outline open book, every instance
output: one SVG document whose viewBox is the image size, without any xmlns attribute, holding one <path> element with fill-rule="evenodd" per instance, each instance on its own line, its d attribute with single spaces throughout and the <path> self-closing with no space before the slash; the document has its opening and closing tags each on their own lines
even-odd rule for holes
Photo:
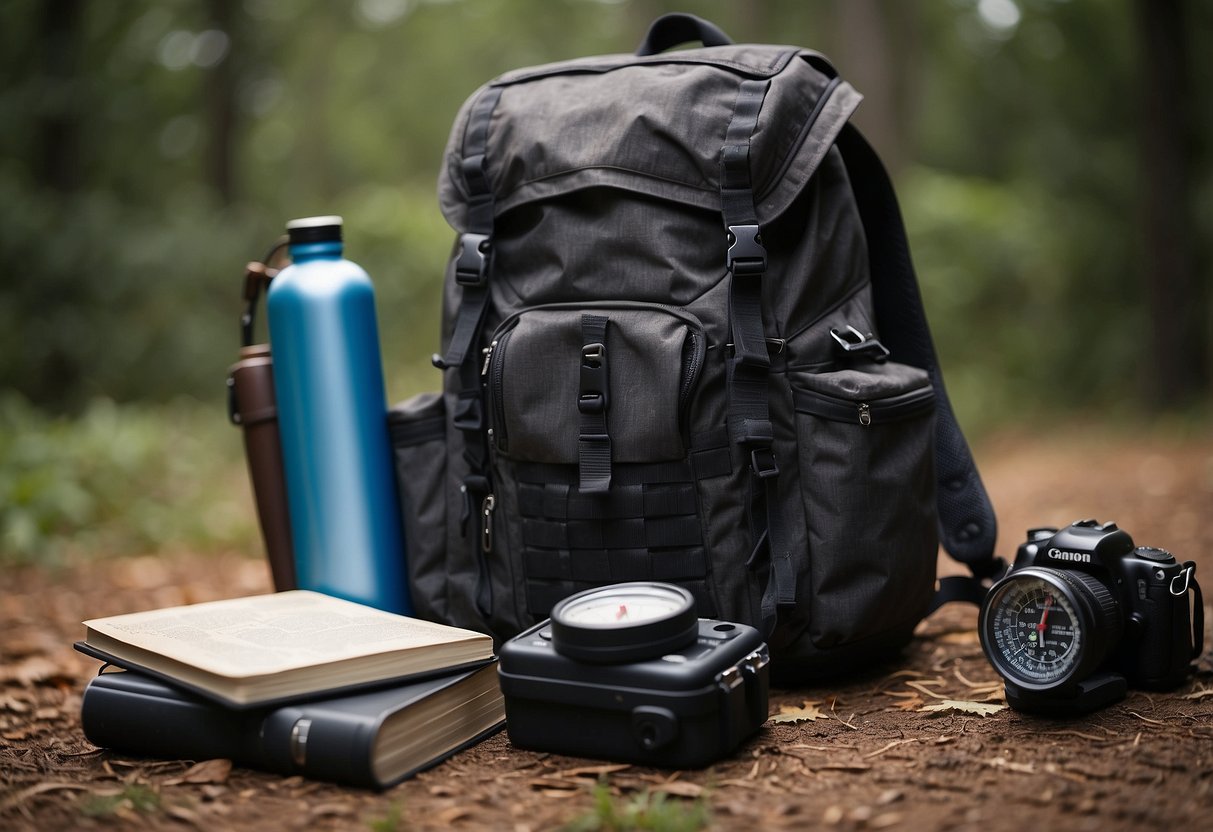
<svg viewBox="0 0 1213 832">
<path fill-rule="evenodd" d="M 445 673 L 485 662 L 492 657 L 493 639 L 480 633 L 401 616 L 314 592 L 297 590 L 286 592 L 176 607 L 85 621 L 86 639 L 75 645 L 80 651 L 122 667 L 141 671 L 237 708 L 329 695 L 370 685 Z"/>
</svg>

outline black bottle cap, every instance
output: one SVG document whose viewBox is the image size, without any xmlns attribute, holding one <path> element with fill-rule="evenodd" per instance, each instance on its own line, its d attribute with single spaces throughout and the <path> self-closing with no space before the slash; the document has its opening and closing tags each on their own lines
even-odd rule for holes
<svg viewBox="0 0 1213 832">
<path fill-rule="evenodd" d="M 341 242 L 343 221 L 341 216 L 330 215 L 304 218 L 292 220 L 287 223 L 286 228 L 291 245 L 324 242 Z"/>
</svg>

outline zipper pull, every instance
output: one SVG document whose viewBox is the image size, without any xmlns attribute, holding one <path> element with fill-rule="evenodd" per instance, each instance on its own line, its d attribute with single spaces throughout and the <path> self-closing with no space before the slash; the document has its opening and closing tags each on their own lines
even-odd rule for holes
<svg viewBox="0 0 1213 832">
<path fill-rule="evenodd" d="M 859 422 L 862 426 L 869 426 L 871 423 L 871 414 L 869 404 L 865 403 L 860 403 L 858 406 Z"/>
<path fill-rule="evenodd" d="M 481 543 L 482 551 L 486 553 L 491 553 L 492 549 L 492 516 L 495 509 L 495 495 L 491 493 L 486 495 L 482 503 L 482 536 Z"/>
<path fill-rule="evenodd" d="M 492 353 L 498 342 L 497 340 L 493 340 L 488 347 L 482 349 L 482 353 L 484 357 L 484 361 L 480 375 L 483 377 L 488 373 L 490 365 Z"/>
</svg>

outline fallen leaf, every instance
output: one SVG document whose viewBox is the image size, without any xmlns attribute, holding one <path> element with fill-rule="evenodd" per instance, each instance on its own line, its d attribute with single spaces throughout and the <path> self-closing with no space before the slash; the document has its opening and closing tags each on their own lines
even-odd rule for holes
<svg viewBox="0 0 1213 832">
<path fill-rule="evenodd" d="M 50 782 L 37 784 L 7 796 L 0 803 L 0 812 L 4 812 L 11 808 L 19 805 L 28 798 L 36 795 L 59 790 L 88 791 L 89 787 L 85 785 L 61 782 Z"/>
<path fill-rule="evenodd" d="M 876 829 L 882 829 L 891 827 L 902 823 L 902 817 L 899 813 L 893 812 L 887 812 L 876 816 L 867 821 L 867 825 L 871 828 Z"/>
<path fill-rule="evenodd" d="M 553 773 L 553 776 L 560 777 L 584 777 L 588 775 L 598 776 L 622 771 L 631 767 L 630 764 L 605 764 L 607 765 L 584 766 L 561 770 Z"/>
<path fill-rule="evenodd" d="M 823 703 L 807 699 L 800 707 L 785 705 L 780 705 L 780 713 L 770 718 L 773 723 L 791 723 L 803 721 L 814 721 L 818 719 L 830 719 L 829 715 L 822 712 L 818 706 Z"/>
<path fill-rule="evenodd" d="M 1035 774 L 1036 770 L 1035 766 L 1029 763 L 1016 763 L 1008 760 L 1002 757 L 996 757 L 990 760 L 985 761 L 985 765 L 994 768 L 1012 771 L 1019 773 L 1030 774 Z"/>
<path fill-rule="evenodd" d="M 968 630 L 966 631 L 957 631 L 945 633 L 935 637 L 934 640 L 944 644 L 955 645 L 975 645 L 980 643 L 979 636 L 975 630 Z"/>
<path fill-rule="evenodd" d="M 937 704 L 921 707 L 918 712 L 939 712 L 954 711 L 978 715 L 983 717 L 994 714 L 1002 710 L 1006 709 L 1006 705 L 965 700 L 945 699 Z"/>
<path fill-rule="evenodd" d="M 904 697 L 893 703 L 895 708 L 906 711 L 916 711 L 926 703 L 918 694 L 906 694 Z"/>
<path fill-rule="evenodd" d="M 36 655 L 11 665 L 0 667 L 0 682 L 13 682 L 24 687 L 30 687 L 41 684 L 54 682 L 63 679 L 72 680 L 72 670 L 41 655 Z"/>
<path fill-rule="evenodd" d="M 164 781 L 164 785 L 168 786 L 184 784 L 222 784 L 226 782 L 232 769 L 232 761 L 227 759 L 212 759 L 195 764 L 181 775 Z"/>
<path fill-rule="evenodd" d="M 466 807 L 456 806 L 444 810 L 438 813 L 436 818 L 441 826 L 447 826 L 468 816 L 470 812 Z"/>
<path fill-rule="evenodd" d="M 30 708 L 29 704 L 23 700 L 10 693 L 0 694 L 0 709 L 7 710 L 20 714 L 28 712 Z"/>
<path fill-rule="evenodd" d="M 354 812 L 354 808 L 345 804 L 332 802 L 318 805 L 311 808 L 308 814 L 311 819 L 318 819 L 324 817 L 340 817 L 352 815 Z"/>
<path fill-rule="evenodd" d="M 702 795 L 704 791 L 703 787 L 695 783 L 684 781 L 673 781 L 661 785 L 653 789 L 654 792 L 661 792 L 681 797 L 696 798 Z"/>
<path fill-rule="evenodd" d="M 174 819 L 189 823 L 201 828 L 202 826 L 202 820 L 198 813 L 187 807 L 172 805 L 163 806 L 165 813 Z"/>
</svg>

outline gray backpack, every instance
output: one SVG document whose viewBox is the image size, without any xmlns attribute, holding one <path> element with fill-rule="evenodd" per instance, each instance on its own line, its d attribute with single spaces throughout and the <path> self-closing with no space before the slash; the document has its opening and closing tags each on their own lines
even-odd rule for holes
<svg viewBox="0 0 1213 832">
<path fill-rule="evenodd" d="M 452 131 L 439 184 L 440 207 L 458 235 L 445 280 L 441 394 L 420 394 L 390 414 L 405 519 L 412 596 L 419 615 L 508 637 L 546 616 L 555 602 L 580 589 L 619 581 L 654 580 L 678 583 L 695 594 L 701 615 L 753 624 L 767 635 L 776 668 L 785 678 L 850 669 L 899 650 L 935 601 L 980 598 L 982 580 L 998 574 L 995 516 L 944 391 L 891 185 L 875 154 L 848 120 L 861 98 L 820 55 L 793 46 L 734 45 L 716 26 L 687 14 L 656 20 L 637 54 L 594 57 L 510 72 L 477 91 L 462 108 Z M 935 593 L 939 541 L 974 573 Z M 705 48 L 663 52 L 690 39 Z"/>
</svg>

